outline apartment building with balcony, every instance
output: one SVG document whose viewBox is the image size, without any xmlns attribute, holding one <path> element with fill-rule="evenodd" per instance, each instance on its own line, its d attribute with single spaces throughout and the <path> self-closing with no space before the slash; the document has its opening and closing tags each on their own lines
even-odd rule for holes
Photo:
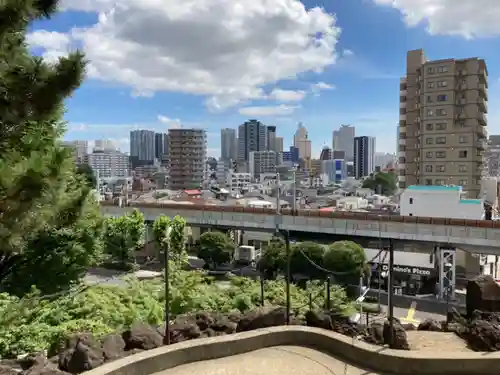
<svg viewBox="0 0 500 375">
<path fill-rule="evenodd" d="M 461 185 L 471 198 L 478 198 L 480 193 L 480 179 L 486 173 L 485 154 L 487 133 L 488 73 L 485 61 L 480 58 L 427 60 L 422 49 L 407 52 L 406 75 L 400 82 L 400 117 L 398 133 L 399 182 L 401 189 L 413 185 Z"/>
<path fill-rule="evenodd" d="M 207 157 L 207 138 L 206 131 L 202 129 L 169 129 L 168 134 L 168 156 L 169 178 L 168 185 L 170 190 L 201 189 L 205 178 L 205 165 Z"/>
</svg>

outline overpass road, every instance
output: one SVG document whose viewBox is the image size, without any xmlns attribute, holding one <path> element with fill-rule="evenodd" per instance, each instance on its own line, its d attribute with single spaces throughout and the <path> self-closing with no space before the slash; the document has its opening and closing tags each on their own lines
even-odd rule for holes
<svg viewBox="0 0 500 375">
<path fill-rule="evenodd" d="M 153 375 L 189 375 L 193 374 L 202 375 L 280 375 L 285 374 L 296 375 L 375 375 L 380 373 L 371 372 L 367 369 L 363 369 L 352 366 L 336 358 L 322 352 L 303 347 L 291 346 L 279 346 L 263 349 L 243 354 L 213 360 L 197 362 L 180 366 L 161 372 Z"/>
</svg>

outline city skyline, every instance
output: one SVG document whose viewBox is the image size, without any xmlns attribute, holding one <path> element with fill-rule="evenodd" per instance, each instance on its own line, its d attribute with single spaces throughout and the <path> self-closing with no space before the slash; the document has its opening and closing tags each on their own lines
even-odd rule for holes
<svg viewBox="0 0 500 375">
<path fill-rule="evenodd" d="M 157 12 L 155 6 L 161 6 L 161 1 L 145 4 L 136 0 L 130 0 L 128 8 L 112 12 L 113 2 L 89 0 L 84 10 L 78 2 L 66 1 L 64 12 L 53 19 L 34 24 L 28 40 L 35 53 L 52 58 L 80 45 L 90 62 L 87 80 L 67 103 L 68 139 L 112 138 L 121 149 L 128 150 L 128 132 L 135 127 L 165 132 L 169 128 L 181 126 L 202 128 L 207 130 L 209 155 L 220 155 L 219 134 L 221 128 L 234 127 L 254 117 L 269 125 L 275 125 L 284 138 L 284 145 L 291 144 L 296 123 L 301 122 L 307 127 L 313 155 L 319 155 L 327 131 L 331 132 L 342 124 L 353 124 L 362 135 L 377 137 L 377 150 L 395 152 L 398 117 L 398 96 L 399 78 L 405 75 L 405 58 L 407 50 L 425 47 L 429 59 L 476 57 L 484 58 L 490 68 L 490 102 L 500 99 L 500 54 L 497 49 L 499 29 L 485 19 L 497 11 L 495 6 L 475 12 L 461 12 L 462 7 L 474 6 L 474 2 L 464 0 L 458 5 L 441 7 L 442 1 L 434 0 L 413 10 L 411 2 L 395 3 L 382 0 L 356 0 L 340 2 L 291 1 L 283 5 L 278 16 L 263 1 L 241 2 L 242 12 L 234 13 L 229 6 L 216 16 L 210 14 L 220 0 L 210 0 L 211 6 L 204 7 L 205 0 L 193 7 L 193 13 L 182 13 L 183 2 L 173 2 L 167 9 L 183 15 L 193 33 L 179 38 L 156 38 L 154 30 L 168 36 L 177 34 L 161 32 L 166 26 L 174 31 L 178 24 L 169 20 L 168 12 Z M 232 33 L 206 32 L 205 26 L 217 30 L 225 22 L 241 25 L 250 39 L 232 40 Z M 500 111 L 492 105 L 488 116 L 491 133 L 500 133 Z M 324 38 L 321 43 L 307 43 L 311 28 Z M 294 44 L 286 48 L 284 35 L 293 35 Z M 123 47 L 127 42 L 137 47 L 132 55 Z M 116 33 L 113 25 L 124 25 L 126 33 Z M 121 22 L 129 13 L 134 15 L 134 22 Z M 148 19 L 147 14 L 158 14 L 158 19 Z M 255 56 L 255 64 L 251 64 L 248 56 Z M 302 17 L 294 17 L 295 8 Z M 449 19 L 458 20 L 451 25 Z M 270 56 L 268 50 L 277 51 Z"/>
</svg>

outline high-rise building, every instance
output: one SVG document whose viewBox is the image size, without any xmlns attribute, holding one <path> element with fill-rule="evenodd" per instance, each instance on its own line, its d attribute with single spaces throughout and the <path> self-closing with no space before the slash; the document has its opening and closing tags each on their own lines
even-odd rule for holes
<svg viewBox="0 0 500 375">
<path fill-rule="evenodd" d="M 320 160 L 331 160 L 333 157 L 332 149 L 327 146 L 324 146 L 321 152 L 320 156 Z"/>
<path fill-rule="evenodd" d="M 191 189 L 200 189 L 204 183 L 207 155 L 207 138 L 206 131 L 201 129 L 189 129 L 184 128 L 180 129 L 169 129 L 168 134 L 168 146 L 169 188 L 174 190 Z"/>
<path fill-rule="evenodd" d="M 73 154 L 75 159 L 75 164 L 80 164 L 84 162 L 84 157 L 88 154 L 89 142 L 86 140 L 75 140 L 73 141 L 65 141 L 64 140 L 63 145 L 73 150 Z"/>
<path fill-rule="evenodd" d="M 109 148 L 99 147 L 101 148 L 94 148 L 93 152 L 85 156 L 85 163 L 87 163 L 100 178 L 121 177 L 128 177 L 129 158 L 128 155 L 119 151 Z"/>
<path fill-rule="evenodd" d="M 334 130 L 333 132 L 332 149 L 335 151 L 343 151 L 345 154 L 345 161 L 354 161 L 354 145 L 355 131 L 355 127 L 350 125 L 342 125 L 338 130 Z"/>
<path fill-rule="evenodd" d="M 375 171 L 375 138 L 367 136 L 360 136 L 354 138 L 354 170 L 355 178 L 358 179 L 368 176 Z"/>
<path fill-rule="evenodd" d="M 237 160 L 237 146 L 238 148 L 236 130 L 229 128 L 221 129 L 221 160 Z"/>
<path fill-rule="evenodd" d="M 276 126 L 267 126 L 267 150 L 276 152 L 275 148 L 276 144 L 275 142 L 276 138 Z"/>
<path fill-rule="evenodd" d="M 300 121 L 298 127 L 295 133 L 294 138 L 294 147 L 298 148 L 299 152 L 299 158 L 306 160 L 311 159 L 311 142 L 308 138 L 308 134 L 306 129 Z"/>
<path fill-rule="evenodd" d="M 491 177 L 500 177 L 500 135 L 490 135 L 489 138 L 486 156 L 488 168 L 488 175 Z"/>
<path fill-rule="evenodd" d="M 95 140 L 94 143 L 93 148 L 94 150 L 98 150 L 113 151 L 117 149 L 117 147 L 114 141 L 106 139 L 102 139 L 100 140 Z"/>
<path fill-rule="evenodd" d="M 284 150 L 284 142 L 283 137 L 275 137 L 275 142 L 274 151 L 278 153 L 282 153 Z"/>
<path fill-rule="evenodd" d="M 267 150 L 267 127 L 258 120 L 252 119 L 239 126 L 238 133 L 238 161 L 243 162 L 249 160 L 249 153 L 253 151 L 263 151 Z"/>
<path fill-rule="evenodd" d="M 408 51 L 406 62 L 406 77 L 402 78 L 400 84 L 400 111 L 398 156 L 399 160 L 399 182 L 401 189 L 411 185 L 458 185 L 468 192 L 470 198 L 480 198 L 480 179 L 486 171 L 485 154 L 487 131 L 488 72 L 485 61 L 479 58 L 426 60 L 423 49 Z"/>
<path fill-rule="evenodd" d="M 270 173 L 276 173 L 277 159 L 275 151 L 266 151 L 254 151 L 250 152 L 249 157 L 249 172 L 253 179 L 258 179 L 261 174 Z"/>
<path fill-rule="evenodd" d="M 165 133 L 155 133 L 155 158 L 159 160 L 163 159 L 165 154 L 167 154 L 168 150 L 168 135 Z"/>
<path fill-rule="evenodd" d="M 148 130 L 134 130 L 130 132 L 130 155 L 132 163 L 132 168 L 143 165 L 149 165 L 154 164 L 155 154 L 155 132 Z"/>
</svg>

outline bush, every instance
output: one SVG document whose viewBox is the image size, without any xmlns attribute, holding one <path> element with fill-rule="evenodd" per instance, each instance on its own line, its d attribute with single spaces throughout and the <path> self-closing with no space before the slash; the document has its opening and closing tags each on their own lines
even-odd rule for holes
<svg viewBox="0 0 500 375">
<path fill-rule="evenodd" d="M 39 293 L 35 291 L 24 298 L 13 297 L 6 294 L 0 294 L 0 357 L 11 357 L 48 348 L 70 333 L 85 331 L 90 332 L 98 337 L 110 332 L 123 329 L 135 321 L 142 321 L 152 324 L 161 324 L 164 316 L 164 289 L 162 280 L 141 281 L 126 279 L 126 286 L 111 285 L 79 286 L 67 295 L 51 300 L 40 298 Z M 203 310 L 208 311 L 229 312 L 237 310 L 244 312 L 260 305 L 260 285 L 258 281 L 234 276 L 228 277 L 229 285 L 224 287 L 208 278 L 200 271 L 183 271 L 171 265 L 170 309 L 173 316 L 184 313 Z M 291 284 L 292 311 L 297 314 L 303 314 L 309 307 L 309 294 L 313 296 L 313 308 L 318 308 L 324 305 L 324 283 L 310 283 L 305 291 Z M 267 304 L 285 305 L 285 287 L 283 279 L 265 282 L 265 298 Z M 331 288 L 331 305 L 335 310 L 348 314 L 352 313 L 352 308 L 343 290 L 335 285 Z"/>
</svg>

